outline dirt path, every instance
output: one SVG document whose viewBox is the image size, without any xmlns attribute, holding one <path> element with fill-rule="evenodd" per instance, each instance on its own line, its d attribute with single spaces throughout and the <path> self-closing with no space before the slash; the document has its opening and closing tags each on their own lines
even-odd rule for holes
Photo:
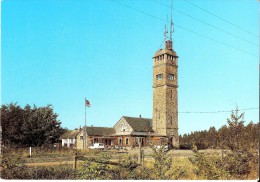
<svg viewBox="0 0 260 182">
<path fill-rule="evenodd" d="M 74 161 L 66 161 L 60 162 L 61 161 L 57 162 L 44 162 L 32 163 L 28 163 L 24 164 L 27 166 L 34 167 L 38 166 L 36 167 L 41 166 L 49 166 L 62 165 L 66 164 L 71 165 L 73 165 Z M 81 163 L 85 161 L 83 161 L 78 161 L 78 163 Z"/>
</svg>

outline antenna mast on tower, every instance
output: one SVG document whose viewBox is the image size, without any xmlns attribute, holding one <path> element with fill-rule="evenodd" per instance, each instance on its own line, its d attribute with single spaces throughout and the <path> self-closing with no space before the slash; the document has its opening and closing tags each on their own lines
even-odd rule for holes
<svg viewBox="0 0 260 182">
<path fill-rule="evenodd" d="M 165 24 L 164 38 L 164 41 L 168 40 L 167 39 L 168 30 L 167 29 L 167 25 Z M 168 21 L 168 14 L 167 16 L 167 23 Z"/>
<path fill-rule="evenodd" d="M 172 6 L 173 3 L 172 0 L 171 1 L 171 16 L 170 29 L 170 39 L 172 42 L 172 34 L 174 30 L 173 29 L 173 25 L 172 16 L 172 12 L 173 6 L 172 8 L 173 4 Z"/>
</svg>

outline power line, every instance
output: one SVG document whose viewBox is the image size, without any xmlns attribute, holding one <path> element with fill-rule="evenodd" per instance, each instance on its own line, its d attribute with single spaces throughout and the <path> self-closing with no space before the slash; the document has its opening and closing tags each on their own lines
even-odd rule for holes
<svg viewBox="0 0 260 182">
<path fill-rule="evenodd" d="M 220 44 L 225 45 L 225 46 L 241 52 L 245 53 L 254 57 L 259 57 L 256 55 L 246 51 L 232 46 L 223 42 L 217 40 L 210 37 L 196 32 L 180 26 L 175 24 L 174 24 L 175 26 L 180 28 L 184 30 L 192 33 L 205 38 Z"/>
<path fill-rule="evenodd" d="M 221 113 L 225 113 L 232 112 L 232 110 L 225 110 L 223 111 L 199 111 L 193 112 L 187 111 L 183 112 L 179 112 L 177 113 L 186 114 L 206 114 Z M 238 109 L 238 111 L 242 111 L 253 110 L 259 109 L 259 107 L 255 107 L 257 108 L 250 108 L 242 109 Z"/>
<path fill-rule="evenodd" d="M 175 26 L 189 32 L 200 36 L 215 42 L 226 46 L 227 47 L 229 47 L 235 50 L 245 53 L 254 57 L 258 57 L 258 56 L 251 53 L 238 48 L 232 46 L 225 43 L 212 38 L 202 34 L 196 32 L 183 27 L 178 25 L 174 23 Z M 138 9 L 123 3 L 115 0 L 110 0 L 113 1 L 121 5 L 138 12 L 154 18 L 161 21 L 165 23 L 169 23 L 167 21 L 163 19 L 156 16 L 150 14 Z"/>
<path fill-rule="evenodd" d="M 209 24 L 209 23 L 199 19 L 188 14 L 174 8 L 172 9 L 177 12 L 193 19 L 197 21 L 207 25 L 216 29 L 229 35 L 235 37 L 239 39 L 247 42 L 250 43 L 250 44 L 255 46 L 258 47 L 258 45 L 246 39 L 244 39 L 244 38 L 237 35 L 233 34 L 229 32 L 214 25 Z M 157 0 L 153 0 L 156 2 L 168 8 L 172 8 L 171 7 Z"/>
<path fill-rule="evenodd" d="M 163 19 L 150 14 L 143 11 L 135 8 L 126 4 L 123 3 L 115 0 L 110 0 L 113 1 L 121 5 L 131 9 L 140 13 L 150 16 L 163 22 L 168 22 Z"/>
<path fill-rule="evenodd" d="M 183 0 L 190 4 L 194 6 L 195 7 L 196 7 L 201 10 L 211 15 L 216 17 L 221 20 L 239 29 L 244 31 L 245 32 L 246 32 L 258 38 L 258 36 L 239 26 L 234 24 L 234 23 L 231 22 L 215 14 L 214 14 L 203 8 L 202 8 L 195 4 L 190 2 L 191 1 L 185 0 Z"/>
</svg>

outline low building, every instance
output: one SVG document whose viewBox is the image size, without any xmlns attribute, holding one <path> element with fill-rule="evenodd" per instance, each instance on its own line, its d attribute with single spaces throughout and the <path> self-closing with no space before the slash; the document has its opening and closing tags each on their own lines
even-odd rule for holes
<svg viewBox="0 0 260 182">
<path fill-rule="evenodd" d="M 139 146 L 139 140 L 142 146 L 155 145 L 161 145 L 166 143 L 167 141 L 164 136 L 161 136 L 155 133 L 152 127 L 152 119 L 145 118 L 139 117 L 130 117 L 124 116 L 112 127 L 104 127 L 86 126 L 86 139 L 87 147 L 91 146 L 95 143 L 103 143 L 106 148 L 115 147 L 129 147 L 133 148 Z M 62 140 L 62 146 L 67 148 L 69 144 L 70 145 L 74 146 L 78 149 L 83 149 L 84 147 L 83 143 L 84 139 L 84 132 L 85 126 L 79 130 L 75 130 L 69 131 L 61 136 Z"/>
<path fill-rule="evenodd" d="M 76 129 L 77 130 L 72 130 L 68 131 L 60 136 L 59 138 L 61 141 L 61 143 L 62 147 L 73 148 L 77 148 L 76 145 L 77 137 L 80 132 L 80 130 Z"/>
<path fill-rule="evenodd" d="M 106 127 L 99 127 L 89 126 L 91 127 L 86 127 L 86 138 L 87 147 L 91 146 L 95 143 L 105 143 L 103 144 L 107 147 L 112 146 L 116 143 L 113 142 L 116 140 L 115 137 L 111 136 L 111 134 L 115 133 L 115 129 L 114 128 Z M 84 133 L 84 129 L 85 127 L 83 127 L 80 132 L 77 136 L 77 141 L 76 141 L 78 150 L 79 149 L 83 149 Z"/>
<path fill-rule="evenodd" d="M 119 146 L 126 147 L 134 147 L 139 145 L 139 140 L 141 141 L 142 145 L 148 145 L 150 140 L 154 133 L 154 131 L 152 128 L 152 121 L 151 119 L 143 118 L 139 117 L 139 118 L 123 116 L 114 126 L 115 131 L 114 136 L 118 139 L 115 143 Z"/>
</svg>

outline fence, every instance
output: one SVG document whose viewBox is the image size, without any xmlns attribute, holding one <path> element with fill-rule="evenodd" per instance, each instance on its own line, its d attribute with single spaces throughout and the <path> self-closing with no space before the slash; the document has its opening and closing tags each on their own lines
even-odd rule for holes
<svg viewBox="0 0 260 182">
<path fill-rule="evenodd" d="M 82 160 L 83 161 L 87 160 L 91 162 L 106 164 L 110 165 L 114 165 L 126 168 L 126 166 L 123 164 L 118 162 L 110 161 L 100 161 L 95 159 L 97 158 L 93 157 L 85 157 L 81 155 L 78 155 L 76 151 L 74 158 L 73 167 L 76 171 L 77 170 L 78 160 Z M 141 165 L 143 165 L 144 159 L 144 150 L 141 149 L 141 146 L 139 146 L 139 150 L 138 163 L 135 164 L 131 166 L 130 169 L 136 168 L 137 167 Z M 129 167 L 130 166 L 127 166 L 128 169 Z"/>
</svg>

